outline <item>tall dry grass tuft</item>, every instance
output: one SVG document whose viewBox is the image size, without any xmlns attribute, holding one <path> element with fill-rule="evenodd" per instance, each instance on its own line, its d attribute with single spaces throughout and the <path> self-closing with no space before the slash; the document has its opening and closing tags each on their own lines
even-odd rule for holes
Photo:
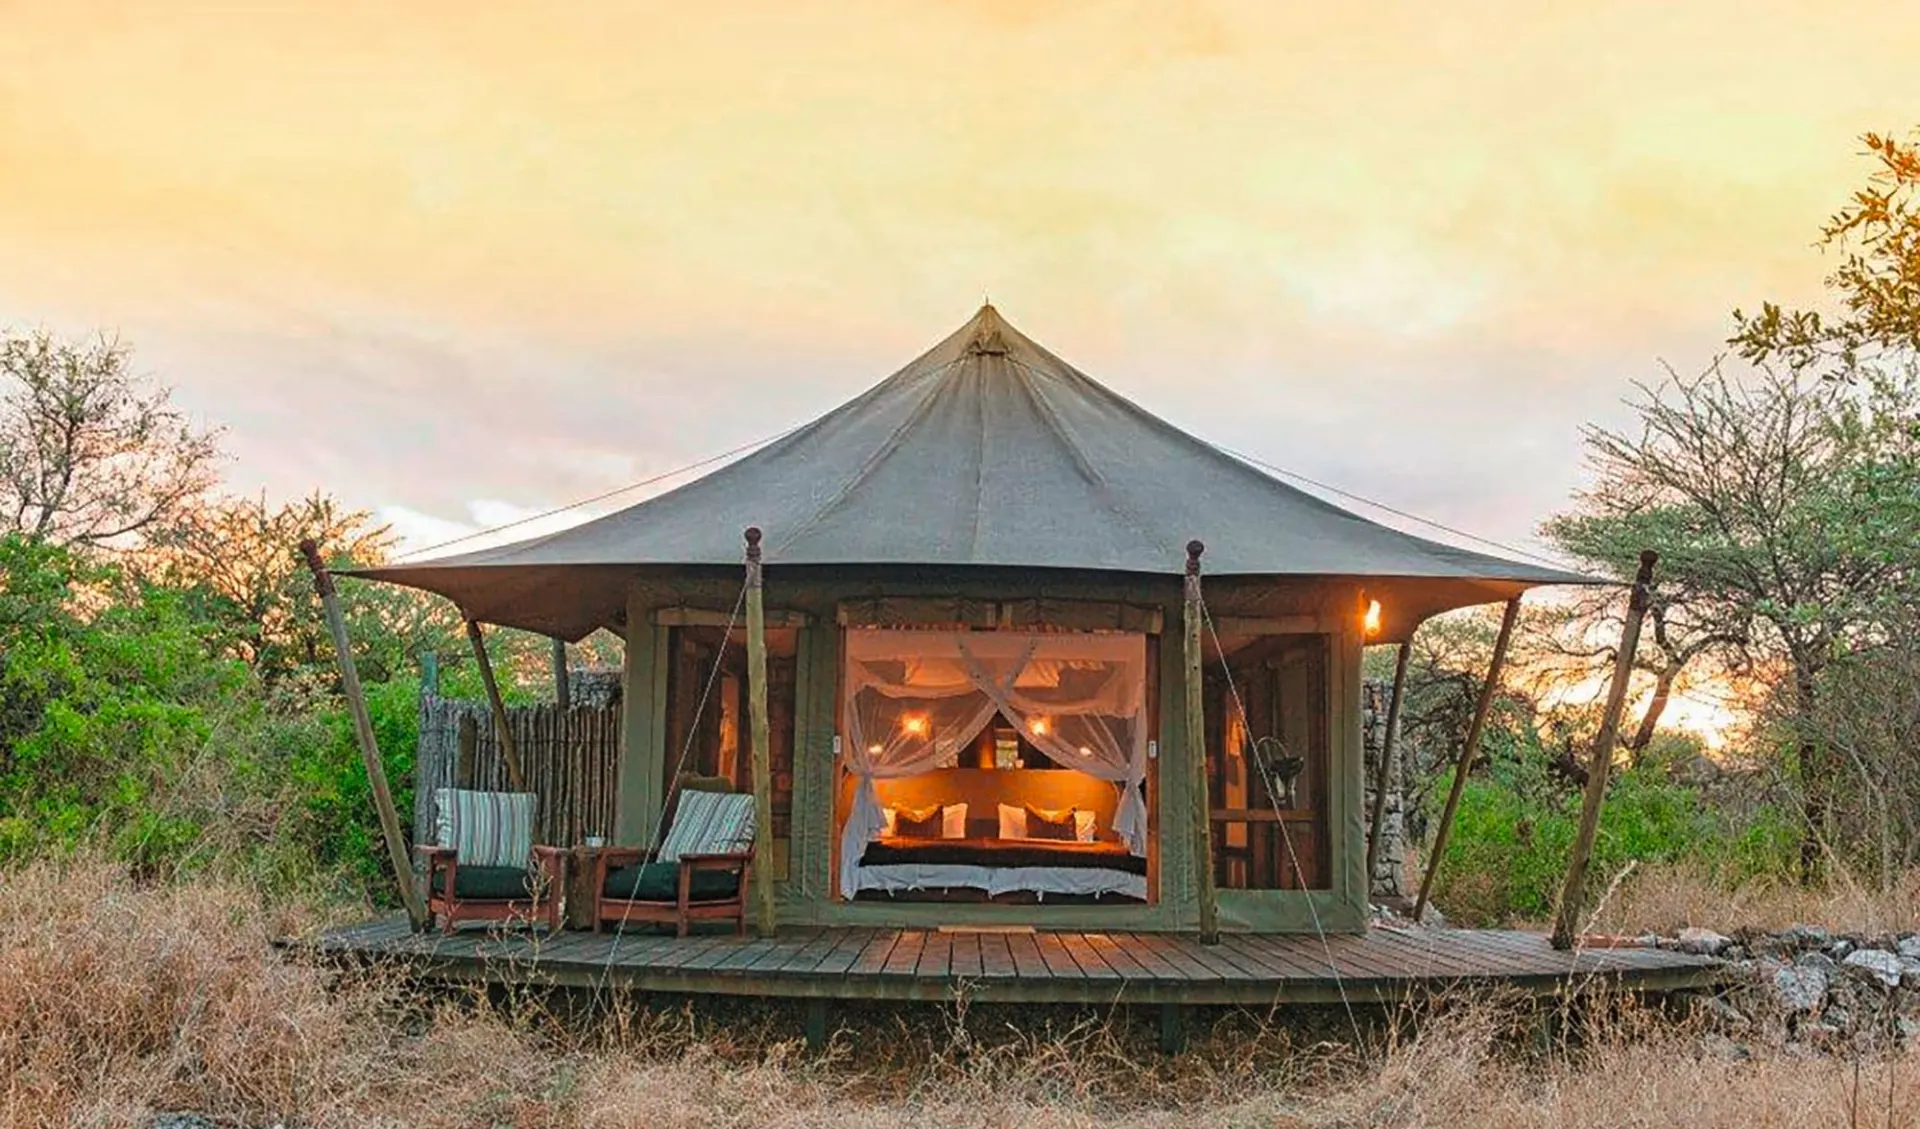
<svg viewBox="0 0 1920 1129">
<path fill-rule="evenodd" d="M 8 1126 L 139 1125 L 158 1112 L 191 1111 L 235 1125 L 269 1124 L 287 1117 L 314 1124 L 397 1124 L 471 1124 L 462 1120 L 412 1119 L 415 1109 L 461 1109 L 468 1086 L 486 1090 L 512 1057 L 493 1047 L 478 1057 L 461 1050 L 481 1042 L 475 1022 L 429 1023 L 430 1038 L 399 1038 L 407 1018 L 394 984 L 364 977 L 339 982 L 313 968 L 285 962 L 270 950 L 272 937 L 302 925 L 301 914 L 266 909 L 248 890 L 211 881 L 145 887 L 98 859 L 37 864 L 0 877 L 0 1123 Z M 527 1070 L 537 1069 L 538 1055 L 524 1055 Z"/>
<path fill-rule="evenodd" d="M 850 1010 L 830 1052 L 808 1055 L 797 1043 L 797 1013 L 761 1001 L 704 1009 L 536 995 L 426 997 L 417 986 L 283 961 L 268 941 L 301 920 L 263 907 L 247 888 L 207 882 L 149 888 L 94 862 L 71 861 L 0 875 L 0 1126 L 141 1126 L 161 1111 L 193 1111 L 221 1125 L 691 1129 L 721 1127 L 1125 1129 L 1179 1126 L 1689 1126 L 1898 1125 L 1920 1089 L 1920 1058 L 1800 1058 L 1770 1041 L 1737 1053 L 1729 1041 L 1652 1010 L 1590 1010 L 1567 1034 L 1543 1038 L 1537 1012 L 1478 996 L 1452 995 L 1353 1026 L 1344 1012 L 1225 1015 L 1178 1058 L 1158 1055 L 1145 1017 L 979 1006 Z"/>
<path fill-rule="evenodd" d="M 1920 871 L 1909 871 L 1885 889 L 1862 884 L 1840 871 L 1821 887 L 1757 879 L 1731 886 L 1699 867 L 1674 864 L 1643 866 L 1630 876 L 1601 910 L 1595 928 L 1620 933 L 1670 932 L 1693 924 L 1728 933 L 1744 929 L 1774 931 L 1799 923 L 1820 924 L 1838 932 L 1891 933 L 1920 929 Z"/>
</svg>

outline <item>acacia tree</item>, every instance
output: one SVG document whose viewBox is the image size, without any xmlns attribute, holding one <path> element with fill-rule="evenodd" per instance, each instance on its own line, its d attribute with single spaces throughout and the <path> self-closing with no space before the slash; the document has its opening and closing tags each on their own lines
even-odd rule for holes
<svg viewBox="0 0 1920 1129">
<path fill-rule="evenodd" d="M 331 497 L 318 492 L 294 502 L 271 506 L 264 497 L 229 497 L 191 506 L 152 533 L 132 562 L 143 580 L 190 593 L 203 617 L 220 628 L 219 644 L 271 682 L 304 667 L 325 664 L 328 645 L 312 583 L 294 548 L 304 536 L 316 539 L 334 564 L 383 564 L 395 541 L 390 531 L 365 511 L 346 509 Z M 357 633 L 355 637 L 406 642 L 383 624 L 367 624 L 376 630 Z"/>
<path fill-rule="evenodd" d="M 1844 673 L 1851 684 L 1900 633 L 1891 626 L 1914 597 L 1920 570 L 1920 401 L 1913 370 L 1920 357 L 1920 144 L 1873 133 L 1863 139 L 1874 165 L 1865 183 L 1821 230 L 1821 245 L 1839 259 L 1825 281 L 1834 307 L 1826 312 L 1764 303 L 1754 316 L 1735 310 L 1731 347 L 1752 369 L 1735 379 L 1717 363 L 1696 377 L 1640 388 L 1638 434 L 1591 428 L 1586 438 L 1600 481 L 1544 529 L 1549 540 L 1591 567 L 1625 577 L 1641 547 L 1655 547 L 1664 554 L 1643 662 L 1655 675 L 1654 693 L 1632 740 L 1649 741 L 1678 677 L 1704 660 L 1775 682 L 1773 716 L 1787 728 L 1808 833 L 1803 841 L 1802 871 L 1815 871 L 1829 835 L 1839 774 L 1867 763 L 1857 752 L 1837 752 L 1828 684 Z"/>
<path fill-rule="evenodd" d="M 130 350 L 107 337 L 84 343 L 64 342 L 43 331 L 28 334 L 0 333 L 0 532 L 20 532 L 39 539 L 82 548 L 118 547 L 172 519 L 214 485 L 219 454 L 216 431 L 197 428 L 171 403 L 169 390 L 151 385 L 132 371 Z"/>
<path fill-rule="evenodd" d="M 1709 655 L 1777 674 L 1795 739 L 1793 768 L 1807 826 L 1802 869 L 1816 869 L 1828 833 L 1837 767 L 1819 724 L 1822 676 L 1837 657 L 1872 647 L 1883 639 L 1887 613 L 1908 597 L 1920 537 L 1907 521 L 1889 518 L 1890 498 L 1920 494 L 1908 427 L 1917 401 L 1911 381 L 1877 380 L 1871 393 L 1792 370 L 1757 369 L 1738 381 L 1717 365 L 1698 376 L 1641 388 L 1638 432 L 1589 428 L 1585 439 L 1598 475 L 1595 486 L 1577 495 L 1574 509 L 1548 521 L 1543 532 L 1563 552 L 1598 570 L 1628 576 L 1641 547 L 1658 547 L 1663 559 L 1653 613 L 1658 688 L 1670 686 L 1687 665 Z M 1640 724 L 1650 733 L 1656 713 Z"/>
</svg>

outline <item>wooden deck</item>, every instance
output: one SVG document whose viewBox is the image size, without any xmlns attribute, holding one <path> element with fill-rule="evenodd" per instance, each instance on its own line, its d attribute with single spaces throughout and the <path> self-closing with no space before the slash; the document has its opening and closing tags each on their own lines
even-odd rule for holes
<svg viewBox="0 0 1920 1129">
<path fill-rule="evenodd" d="M 1376 928 L 1361 936 L 1231 935 L 1211 947 L 1190 936 L 1113 932 L 998 932 L 791 928 L 770 939 L 701 934 L 682 939 L 650 933 L 621 936 L 568 932 L 549 937 L 523 931 L 412 934 L 401 915 L 323 933 L 299 946 L 324 957 L 405 965 L 421 975 L 442 980 L 615 988 L 655 992 L 851 1000 L 947 1000 L 962 992 L 980 1002 L 1235 1005 L 1393 1001 L 1456 984 L 1502 985 L 1539 996 L 1584 989 L 1662 991 L 1715 983 L 1722 972 L 1710 958 L 1650 949 L 1601 949 L 1557 953 L 1540 934 L 1509 931 Z"/>
</svg>

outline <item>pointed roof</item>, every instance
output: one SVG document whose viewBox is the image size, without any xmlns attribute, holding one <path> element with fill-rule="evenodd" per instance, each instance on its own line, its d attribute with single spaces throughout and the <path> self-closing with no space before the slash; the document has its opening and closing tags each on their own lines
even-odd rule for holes
<svg viewBox="0 0 1920 1129">
<path fill-rule="evenodd" d="M 627 579 L 644 566 L 739 565 L 745 526 L 762 527 L 769 569 L 800 565 L 1008 566 L 1174 575 L 1183 569 L 1187 541 L 1203 539 L 1207 575 L 1372 577 L 1466 581 L 1471 586 L 1448 606 L 1500 599 L 1530 585 L 1593 582 L 1575 574 L 1477 553 L 1402 533 L 1324 502 L 1167 423 L 1091 379 L 1013 328 L 989 305 L 927 353 L 855 399 L 744 458 L 667 493 L 555 534 L 436 560 L 366 570 L 358 574 L 442 592 L 477 618 L 575 638 L 614 620 Z"/>
</svg>

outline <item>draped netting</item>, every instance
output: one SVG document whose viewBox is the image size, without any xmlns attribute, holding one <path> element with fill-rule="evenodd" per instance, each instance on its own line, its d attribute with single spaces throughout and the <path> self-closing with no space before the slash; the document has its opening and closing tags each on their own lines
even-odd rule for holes
<svg viewBox="0 0 1920 1129">
<path fill-rule="evenodd" d="M 1111 828 L 1134 855 L 1146 854 L 1147 814 L 1142 788 L 1147 758 L 1145 637 L 1137 634 L 1048 633 L 857 630 L 847 632 L 845 679 L 846 764 L 856 778 L 853 804 L 842 833 L 841 891 L 853 892 L 861 854 L 885 823 L 873 781 L 915 775 L 956 765 L 960 754 L 1000 714 L 1019 727 L 1024 737 L 1058 765 L 1114 783 L 1121 792 Z"/>
</svg>

